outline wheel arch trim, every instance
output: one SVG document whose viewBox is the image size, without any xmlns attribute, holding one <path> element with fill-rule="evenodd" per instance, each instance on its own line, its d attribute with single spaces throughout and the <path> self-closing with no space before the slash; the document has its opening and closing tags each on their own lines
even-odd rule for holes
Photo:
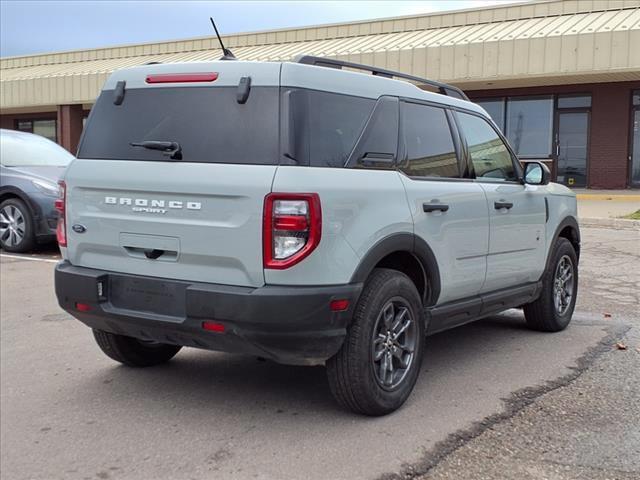
<svg viewBox="0 0 640 480">
<path fill-rule="evenodd" d="M 377 242 L 361 259 L 351 278 L 350 283 L 363 283 L 369 276 L 377 264 L 387 256 L 397 252 L 406 252 L 411 254 L 421 265 L 426 284 L 424 303 L 424 307 L 434 305 L 439 298 L 441 287 L 439 268 L 433 251 L 425 240 L 410 232 L 398 232 L 385 237 Z"/>
<path fill-rule="evenodd" d="M 580 241 L 581 243 L 580 231 L 578 222 L 574 216 L 568 216 L 563 219 L 557 226 L 551 241 L 547 252 L 547 256 L 545 264 L 545 272 L 547 271 L 552 255 L 552 251 L 562 231 L 569 227 L 575 236 L 575 240 L 578 245 L 576 252 L 576 256 L 579 261 L 580 254 Z"/>
</svg>

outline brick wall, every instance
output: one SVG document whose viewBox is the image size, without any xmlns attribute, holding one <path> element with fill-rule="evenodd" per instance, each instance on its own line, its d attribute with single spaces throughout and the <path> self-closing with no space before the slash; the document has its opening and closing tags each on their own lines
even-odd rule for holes
<svg viewBox="0 0 640 480">
<path fill-rule="evenodd" d="M 640 82 L 619 82 L 615 83 L 603 83 L 524 88 L 510 89 L 502 89 L 466 92 L 471 99 L 508 96 L 580 93 L 590 93 L 592 97 L 588 168 L 588 186 L 592 188 L 613 189 L 622 189 L 627 187 L 629 180 L 630 128 L 632 91 L 640 88 Z"/>
</svg>

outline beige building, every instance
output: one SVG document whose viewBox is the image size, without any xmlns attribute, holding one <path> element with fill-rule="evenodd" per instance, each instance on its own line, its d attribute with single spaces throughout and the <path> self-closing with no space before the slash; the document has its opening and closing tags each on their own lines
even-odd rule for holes
<svg viewBox="0 0 640 480">
<path fill-rule="evenodd" d="M 640 185 L 640 0 L 549 0 L 451 12 L 224 36 L 225 45 L 241 60 L 289 60 L 300 54 L 323 56 L 390 69 L 455 84 L 488 110 L 523 160 L 538 158 L 549 163 L 557 180 L 572 186 L 615 188 Z M 72 151 L 76 149 L 83 123 L 106 78 L 113 70 L 153 62 L 192 62 L 218 59 L 221 53 L 215 36 L 193 39 L 0 59 L 0 118 L 2 127 L 31 131 L 53 138 Z"/>
</svg>

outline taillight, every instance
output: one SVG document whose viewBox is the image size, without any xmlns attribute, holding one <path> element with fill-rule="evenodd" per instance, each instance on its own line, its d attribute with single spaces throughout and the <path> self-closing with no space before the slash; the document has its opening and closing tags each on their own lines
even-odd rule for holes
<svg viewBox="0 0 640 480">
<path fill-rule="evenodd" d="M 320 244 L 322 221 L 320 199 L 317 193 L 270 193 L 265 198 L 263 221 L 263 253 L 264 267 L 271 269 L 286 269 L 298 263 L 309 255 Z"/>
<path fill-rule="evenodd" d="M 56 235 L 59 246 L 63 247 L 67 247 L 66 226 L 66 183 L 62 180 L 58 182 L 59 188 L 59 195 L 54 204 L 56 210 L 59 212 L 57 228 L 56 229 Z"/>
</svg>

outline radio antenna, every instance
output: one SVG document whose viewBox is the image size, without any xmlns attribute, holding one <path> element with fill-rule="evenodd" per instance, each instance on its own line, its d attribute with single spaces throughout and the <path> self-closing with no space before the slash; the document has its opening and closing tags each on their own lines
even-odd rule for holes
<svg viewBox="0 0 640 480">
<path fill-rule="evenodd" d="M 223 52 L 223 56 L 218 60 L 236 60 L 236 58 L 230 50 L 226 48 L 225 47 L 222 40 L 215 23 L 212 17 L 210 17 L 210 20 L 215 32 Z"/>
</svg>

